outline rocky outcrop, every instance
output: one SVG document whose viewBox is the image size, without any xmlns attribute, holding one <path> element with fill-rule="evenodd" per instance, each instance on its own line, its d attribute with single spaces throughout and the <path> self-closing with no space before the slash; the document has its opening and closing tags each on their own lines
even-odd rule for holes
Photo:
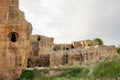
<svg viewBox="0 0 120 80">
<path fill-rule="evenodd" d="M 94 40 L 85 39 L 87 40 L 75 41 L 69 44 L 54 44 L 53 47 L 53 51 L 58 51 L 62 50 L 62 51 L 66 50 L 70 50 L 73 49 L 86 47 L 91 46 L 99 45 L 99 43 L 97 42 L 92 41 Z"/>
<path fill-rule="evenodd" d="M 28 58 L 29 48 L 29 41 L 32 30 L 31 24 L 25 20 L 24 14 L 23 12 L 19 10 L 19 0 L 0 0 L 0 37 L 1 35 L 0 40 L 0 45 L 1 43 L 0 50 L 0 80 L 12 80 L 16 77 L 20 75 L 21 71 L 26 67 Z"/>
<path fill-rule="evenodd" d="M 73 42 L 69 45 L 71 45 L 71 47 L 76 48 L 82 47 L 91 46 L 99 45 L 99 43 L 97 42 L 93 42 L 95 41 L 87 39 L 85 40 L 84 40 Z"/>
</svg>

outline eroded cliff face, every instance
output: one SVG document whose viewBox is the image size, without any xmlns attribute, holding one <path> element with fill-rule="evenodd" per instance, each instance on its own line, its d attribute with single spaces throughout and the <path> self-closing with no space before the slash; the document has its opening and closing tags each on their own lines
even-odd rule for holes
<svg viewBox="0 0 120 80">
<path fill-rule="evenodd" d="M 23 12 L 19 10 L 19 0 L 0 0 L 0 80 L 12 80 L 16 77 L 19 76 L 23 68 L 24 69 L 26 67 L 28 58 L 29 48 L 29 40 L 32 30 L 31 24 L 25 20 L 24 14 Z"/>
<path fill-rule="evenodd" d="M 35 66 L 42 67 L 48 67 L 50 65 L 49 58 L 49 54 L 53 51 L 53 47 L 54 39 L 52 37 L 48 37 L 40 35 L 32 35 L 30 41 L 30 52 L 28 60 L 28 65 L 26 66 L 31 67 L 37 67 Z"/>
</svg>

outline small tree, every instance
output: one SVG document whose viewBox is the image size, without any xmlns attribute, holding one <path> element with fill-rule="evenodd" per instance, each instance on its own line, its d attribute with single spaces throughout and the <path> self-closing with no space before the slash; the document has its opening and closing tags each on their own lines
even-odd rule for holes
<svg viewBox="0 0 120 80">
<path fill-rule="evenodd" d="M 92 41 L 97 42 L 100 44 L 98 45 L 103 45 L 104 44 L 102 40 L 103 39 L 98 38 L 94 38 L 94 40 Z"/>
<path fill-rule="evenodd" d="M 117 47 L 117 51 L 120 55 L 120 46 Z"/>
</svg>

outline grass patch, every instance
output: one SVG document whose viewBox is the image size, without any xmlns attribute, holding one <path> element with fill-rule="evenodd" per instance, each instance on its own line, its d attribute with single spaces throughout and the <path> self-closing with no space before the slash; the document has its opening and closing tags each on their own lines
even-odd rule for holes
<svg viewBox="0 0 120 80">
<path fill-rule="evenodd" d="M 103 78 L 115 78 L 120 77 L 120 55 L 115 55 L 111 57 L 107 57 L 104 61 L 96 63 L 96 64 L 89 66 L 85 65 L 87 66 L 62 66 L 57 69 L 48 68 L 43 70 L 31 70 L 33 71 L 27 70 L 23 71 L 20 77 L 21 78 L 15 79 L 18 80 L 97 80 L 95 79 L 103 80 Z M 46 76 L 48 77 L 41 75 L 40 71 L 41 72 L 42 71 L 46 72 L 44 74 L 46 75 L 49 71 L 53 71 L 51 70 L 55 70 L 58 71 L 56 70 L 60 71 L 58 70 L 62 71 L 66 71 L 66 73 L 63 72 L 62 74 L 51 76 Z M 92 69 L 92 73 L 91 71 Z"/>
<path fill-rule="evenodd" d="M 40 71 L 35 70 L 31 71 L 27 70 L 23 71 L 20 77 L 21 78 L 15 79 L 18 80 L 67 80 L 67 79 L 71 80 L 75 80 L 83 78 L 83 77 L 86 78 L 88 73 L 89 73 L 89 69 L 82 67 L 71 67 L 69 68 L 65 68 L 63 69 L 62 67 L 62 71 L 63 70 L 67 70 L 65 71 L 70 70 L 70 72 L 64 73 L 59 75 L 47 77 L 43 76 L 38 72 Z M 50 69 L 49 70 L 50 72 Z"/>
<path fill-rule="evenodd" d="M 120 77 L 120 57 L 118 54 L 116 57 L 116 55 L 112 57 L 108 59 L 107 59 L 104 61 L 97 64 L 94 68 L 92 77 L 97 78 L 115 78 Z"/>
</svg>

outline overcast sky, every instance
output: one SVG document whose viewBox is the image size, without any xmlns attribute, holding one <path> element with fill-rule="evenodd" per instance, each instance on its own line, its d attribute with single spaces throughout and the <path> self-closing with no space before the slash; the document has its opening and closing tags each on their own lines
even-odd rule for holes
<svg viewBox="0 0 120 80">
<path fill-rule="evenodd" d="M 106 44 L 112 44 L 119 45 L 120 43 L 120 4 L 120 0 L 20 0 L 20 9 L 25 12 L 26 19 L 33 24 L 33 33 L 31 34 L 37 34 L 44 35 L 50 37 L 54 37 L 55 39 L 54 41 L 57 43 L 68 43 L 73 41 L 77 41 L 87 39 L 92 39 L 96 37 L 100 37 L 105 43 Z"/>
</svg>

